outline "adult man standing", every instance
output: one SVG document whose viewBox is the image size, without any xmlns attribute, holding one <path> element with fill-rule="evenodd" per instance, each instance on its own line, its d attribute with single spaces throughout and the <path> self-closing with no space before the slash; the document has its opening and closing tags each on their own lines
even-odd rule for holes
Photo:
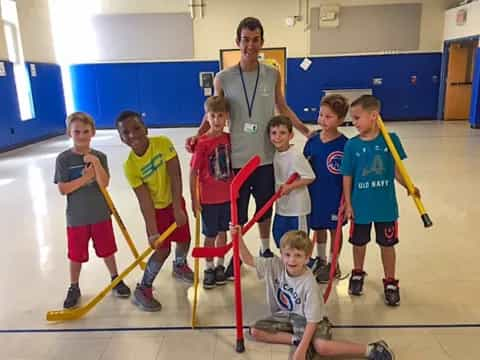
<svg viewBox="0 0 480 360">
<path fill-rule="evenodd" d="M 257 18 L 247 17 L 239 23 L 236 33 L 236 43 L 240 50 L 241 56 L 239 64 L 225 69 L 217 74 L 214 81 L 215 94 L 224 96 L 228 99 L 231 108 L 229 125 L 232 145 L 232 161 L 233 167 L 237 172 L 253 155 L 259 155 L 261 159 L 261 164 L 242 187 L 239 194 L 238 207 L 239 223 L 243 225 L 248 221 L 248 206 L 250 195 L 254 197 L 257 210 L 261 208 L 274 193 L 275 185 L 273 167 L 273 159 L 274 149 L 270 141 L 266 130 L 268 121 L 276 113 L 288 116 L 299 131 L 308 136 L 309 130 L 298 118 L 289 107 L 282 92 L 280 71 L 270 66 L 259 63 L 258 58 L 259 53 L 264 43 L 264 32 L 262 24 Z M 260 255 L 266 257 L 274 256 L 269 247 L 271 216 L 271 209 L 259 220 L 258 224 L 261 241 Z M 186 142 L 187 150 L 191 150 L 195 143 L 197 137 L 205 132 L 209 126 L 205 116 L 196 136 L 188 138 Z"/>
</svg>

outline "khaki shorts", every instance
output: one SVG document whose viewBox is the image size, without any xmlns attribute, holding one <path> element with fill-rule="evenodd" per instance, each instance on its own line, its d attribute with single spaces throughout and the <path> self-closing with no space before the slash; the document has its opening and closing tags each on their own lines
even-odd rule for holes
<svg viewBox="0 0 480 360">
<path fill-rule="evenodd" d="M 277 313 L 264 319 L 258 320 L 252 327 L 256 329 L 270 333 L 285 332 L 293 334 L 297 339 L 301 339 L 303 336 L 307 322 L 305 318 L 294 313 L 284 314 L 286 313 Z M 315 357 L 316 352 L 313 346 L 313 340 L 317 338 L 325 340 L 331 340 L 332 336 L 332 330 L 331 332 L 332 325 L 328 319 L 325 317 L 317 324 L 317 328 L 312 339 L 312 342 L 307 353 L 307 360 L 312 359 Z"/>
</svg>

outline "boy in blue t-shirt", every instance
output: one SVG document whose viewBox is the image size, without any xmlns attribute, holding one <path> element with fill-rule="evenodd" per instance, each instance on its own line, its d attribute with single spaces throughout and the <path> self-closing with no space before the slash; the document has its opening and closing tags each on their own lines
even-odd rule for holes
<svg viewBox="0 0 480 360">
<path fill-rule="evenodd" d="M 330 94 L 321 100 L 318 122 L 322 128 L 317 135 L 309 138 L 304 148 L 303 154 L 309 160 L 315 174 L 315 180 L 309 186 L 309 191 L 312 202 L 310 218 L 310 228 L 314 230 L 317 244 L 317 256 L 312 269 L 318 283 L 328 283 L 333 252 L 334 242 L 336 236 L 337 216 L 343 190 L 342 185 L 341 163 L 343 158 L 344 147 L 348 139 L 338 129 L 348 112 L 349 106 L 348 100 L 339 94 Z M 328 258 L 326 252 L 328 232 L 330 236 L 331 244 Z M 336 276 L 340 278 L 340 270 L 337 262 Z"/>
<path fill-rule="evenodd" d="M 396 166 L 394 160 L 378 127 L 377 120 L 380 110 L 380 101 L 373 96 L 369 95 L 363 95 L 351 104 L 351 113 L 354 124 L 360 134 L 349 140 L 345 146 L 342 164 L 343 183 L 345 198 L 345 215 L 347 219 L 353 220 L 350 231 L 350 241 L 353 245 L 354 266 L 349 283 L 349 293 L 358 296 L 362 294 L 365 273 L 363 269 L 366 250 L 366 245 L 370 240 L 371 223 L 375 225 L 376 240 L 380 247 L 385 276 L 383 280 L 385 299 L 386 304 L 392 306 L 399 305 L 400 299 L 398 281 L 395 277 L 395 266 L 396 258 L 394 245 L 398 244 L 398 208 L 394 184 L 395 179 L 406 189 L 405 183 Z M 405 159 L 406 155 L 397 134 L 391 133 L 392 140 L 398 152 L 401 159 Z M 419 197 L 419 190 L 415 187 L 415 192 Z"/>
</svg>

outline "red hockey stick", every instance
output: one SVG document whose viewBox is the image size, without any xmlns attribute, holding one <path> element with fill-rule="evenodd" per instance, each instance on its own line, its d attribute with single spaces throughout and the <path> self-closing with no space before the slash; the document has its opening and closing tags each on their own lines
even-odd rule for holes
<svg viewBox="0 0 480 360">
<path fill-rule="evenodd" d="M 230 188 L 231 212 L 231 221 L 233 226 L 238 225 L 238 212 L 237 199 L 241 187 L 248 178 L 260 164 L 260 156 L 253 156 L 247 163 L 237 174 L 232 181 Z M 245 351 L 243 332 L 243 315 L 241 289 L 241 276 L 235 276 L 235 296 L 236 318 L 236 351 L 240 353 Z M 234 273 L 240 275 L 239 237 L 237 232 L 232 238 L 233 247 Z"/>
<path fill-rule="evenodd" d="M 337 218 L 337 224 L 332 259 L 330 271 L 328 284 L 323 296 L 324 302 L 325 304 L 329 297 L 332 287 L 336 272 L 337 265 L 341 242 L 342 235 L 342 231 L 344 216 L 344 195 L 342 194 L 339 208 Z"/>
<path fill-rule="evenodd" d="M 222 257 L 233 247 L 233 242 L 230 243 L 224 246 L 215 248 L 209 247 L 197 247 L 192 250 L 192 257 L 197 258 L 218 257 Z M 269 200 L 254 216 L 249 222 L 242 227 L 242 234 L 247 233 L 251 228 L 273 205 L 281 196 L 281 192 L 279 189 Z M 298 178 L 298 174 L 294 173 L 288 179 L 286 183 L 289 184 L 293 183 Z"/>
</svg>

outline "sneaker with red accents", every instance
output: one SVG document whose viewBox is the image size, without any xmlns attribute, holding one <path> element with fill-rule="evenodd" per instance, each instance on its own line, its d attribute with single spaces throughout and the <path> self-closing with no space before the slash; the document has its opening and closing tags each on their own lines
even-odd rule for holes
<svg viewBox="0 0 480 360">
<path fill-rule="evenodd" d="M 173 261 L 172 275 L 179 280 L 185 281 L 185 282 L 189 283 L 193 283 L 194 281 L 194 274 L 190 267 L 188 265 L 186 261 L 184 262 L 179 262 Z"/>
<path fill-rule="evenodd" d="M 138 283 L 132 298 L 132 302 L 143 311 L 151 312 L 155 312 L 160 311 L 162 307 L 161 303 L 156 300 L 153 296 L 153 291 L 152 287 L 144 287 Z"/>
<path fill-rule="evenodd" d="M 390 279 L 383 279 L 384 288 L 385 302 L 387 305 L 392 306 L 398 306 L 400 303 L 399 285 L 398 287 L 399 280 L 388 278 Z"/>
<path fill-rule="evenodd" d="M 360 270 L 352 270 L 352 271 L 349 282 L 349 292 L 351 295 L 358 296 L 362 295 L 363 292 L 364 278 L 366 274 L 364 271 Z"/>
</svg>

